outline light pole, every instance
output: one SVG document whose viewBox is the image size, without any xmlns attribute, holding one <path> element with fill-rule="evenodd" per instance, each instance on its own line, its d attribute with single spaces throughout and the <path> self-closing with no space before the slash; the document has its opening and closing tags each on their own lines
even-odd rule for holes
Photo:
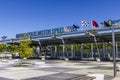
<svg viewBox="0 0 120 80">
<path fill-rule="evenodd" d="M 112 40 L 113 52 L 113 60 L 114 72 L 114 76 L 115 78 L 117 74 L 116 70 L 117 72 L 116 67 L 116 58 L 115 45 L 115 36 L 114 27 L 110 27 L 112 28 Z"/>
<path fill-rule="evenodd" d="M 41 44 L 40 40 L 32 39 L 33 41 L 37 41 L 39 46 L 41 47 L 39 48 L 37 48 L 37 51 L 39 55 L 42 49 L 43 49 Z M 42 57 L 42 60 L 46 60 L 45 59 L 45 52 L 44 55 L 44 59 Z"/>
<path fill-rule="evenodd" d="M 3 43 L 7 37 L 8 36 L 4 36 L 0 37 L 3 39 Z M 6 43 L 5 42 L 5 44 L 6 44 Z"/>
<path fill-rule="evenodd" d="M 87 31 L 86 32 L 87 34 L 93 37 L 97 48 L 97 51 L 99 59 L 100 59 L 100 55 L 98 47 L 98 45 L 95 35 Z"/>
<path fill-rule="evenodd" d="M 53 34 L 52 37 L 53 38 L 61 39 L 63 44 L 63 56 L 64 58 L 65 48 L 65 42 L 63 38 L 58 36 L 55 35 L 57 34 Z"/>
<path fill-rule="evenodd" d="M 106 22 L 105 21 L 103 22 L 102 23 L 104 27 L 110 27 L 110 28 L 112 31 L 112 50 L 113 54 L 112 52 L 113 56 L 113 64 L 114 70 L 113 68 L 114 73 L 114 77 L 116 77 L 117 73 L 116 62 L 116 57 L 115 44 L 115 36 L 114 27 L 118 26 L 118 23 L 120 20 L 110 20 Z M 116 24 L 117 22 L 117 26 Z"/>
</svg>

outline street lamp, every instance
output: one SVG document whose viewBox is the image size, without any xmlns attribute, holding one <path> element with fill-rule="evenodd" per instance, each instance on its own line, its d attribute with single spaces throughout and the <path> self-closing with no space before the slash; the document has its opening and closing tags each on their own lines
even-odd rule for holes
<svg viewBox="0 0 120 80">
<path fill-rule="evenodd" d="M 113 59 L 114 71 L 114 76 L 115 78 L 117 74 L 116 70 L 117 72 L 116 65 L 116 58 L 115 45 L 115 36 L 114 27 L 110 27 L 112 28 L 112 39 L 113 51 Z"/>
<path fill-rule="evenodd" d="M 4 40 L 8 37 L 6 36 L 5 36 L 0 37 Z"/>
<path fill-rule="evenodd" d="M 58 36 L 55 35 L 57 34 L 53 34 L 52 37 L 53 38 L 61 39 L 63 44 L 63 56 L 64 58 L 65 48 L 65 42 L 63 38 Z"/>
<path fill-rule="evenodd" d="M 63 44 L 65 44 L 65 42 L 63 38 L 58 36 L 55 35 L 57 34 L 53 34 L 52 37 L 53 38 L 61 39 Z"/>
<path fill-rule="evenodd" d="M 112 48 L 113 56 L 113 61 L 114 73 L 114 77 L 116 77 L 117 73 L 116 61 L 116 57 L 115 44 L 115 37 L 114 26 L 117 26 L 118 24 L 113 26 L 113 24 L 118 23 L 120 20 L 109 20 L 108 22 L 104 22 L 106 21 L 102 22 L 102 23 L 104 27 L 110 27 L 112 30 L 112 46 L 113 50 Z"/>
<path fill-rule="evenodd" d="M 97 48 L 97 51 L 99 59 L 100 59 L 100 55 L 98 47 L 98 45 L 95 35 L 87 31 L 86 32 L 87 34 L 93 37 Z"/>
<path fill-rule="evenodd" d="M 40 40 L 32 39 L 33 41 L 37 41 L 39 46 L 40 46 L 41 50 L 42 48 L 42 46 Z M 37 50 L 38 54 L 40 54 L 40 49 L 38 47 Z M 45 58 L 45 53 L 44 56 Z"/>
<path fill-rule="evenodd" d="M 7 37 L 8 36 L 4 36 L 0 37 L 3 39 L 3 43 Z"/>
</svg>

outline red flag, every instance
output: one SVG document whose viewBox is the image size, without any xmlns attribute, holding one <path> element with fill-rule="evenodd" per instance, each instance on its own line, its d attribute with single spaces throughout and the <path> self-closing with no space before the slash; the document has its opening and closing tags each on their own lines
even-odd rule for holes
<svg viewBox="0 0 120 80">
<path fill-rule="evenodd" d="M 92 20 L 92 26 L 93 26 L 98 28 L 99 26 L 96 21 Z"/>
</svg>

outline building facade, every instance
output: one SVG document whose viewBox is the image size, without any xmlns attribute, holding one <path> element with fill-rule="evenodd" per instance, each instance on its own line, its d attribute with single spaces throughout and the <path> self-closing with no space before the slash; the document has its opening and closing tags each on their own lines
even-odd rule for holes
<svg viewBox="0 0 120 80">
<path fill-rule="evenodd" d="M 47 58 L 63 59 L 67 58 L 72 59 L 84 59 L 93 60 L 97 57 L 98 57 L 104 60 L 111 59 L 113 59 L 112 44 L 112 32 L 111 28 L 92 29 L 86 30 L 79 30 L 75 27 L 73 26 L 69 26 L 67 27 L 63 27 L 52 29 L 45 30 L 39 31 L 29 32 L 20 34 L 16 34 L 16 38 L 14 40 L 12 39 L 1 40 L 0 42 L 4 42 L 9 43 L 13 42 L 13 41 L 17 43 L 18 41 L 19 43 L 20 38 L 26 34 L 29 36 L 32 41 L 33 47 L 34 45 L 36 49 L 35 50 L 34 57 L 38 58 L 42 58 L 40 57 L 45 56 Z M 119 59 L 120 57 L 120 28 L 114 28 L 115 36 L 115 40 L 116 58 Z M 88 32 L 94 35 L 95 36 L 88 34 Z"/>
</svg>

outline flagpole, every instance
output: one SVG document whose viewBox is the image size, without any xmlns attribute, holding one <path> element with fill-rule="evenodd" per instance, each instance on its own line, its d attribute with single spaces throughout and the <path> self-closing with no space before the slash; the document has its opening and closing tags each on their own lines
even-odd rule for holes
<svg viewBox="0 0 120 80">
<path fill-rule="evenodd" d="M 92 22 L 93 18 L 91 21 L 91 26 L 92 24 Z M 93 27 L 92 25 L 92 29 L 93 31 Z"/>
</svg>

